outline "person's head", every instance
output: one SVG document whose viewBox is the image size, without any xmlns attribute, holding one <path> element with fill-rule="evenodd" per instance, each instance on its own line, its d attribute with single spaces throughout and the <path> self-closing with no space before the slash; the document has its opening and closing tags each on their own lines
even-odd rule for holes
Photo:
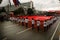
<svg viewBox="0 0 60 40">
<path fill-rule="evenodd" d="M 27 16 L 26 19 L 28 19 Z"/>
<path fill-rule="evenodd" d="M 46 19 L 45 22 L 47 21 Z"/>
<path fill-rule="evenodd" d="M 32 20 L 34 20 L 33 17 Z"/>
<path fill-rule="evenodd" d="M 36 20 L 39 21 L 41 20 Z"/>
<path fill-rule="evenodd" d="M 10 11 L 10 14 L 14 14 L 14 11 Z"/>
<path fill-rule="evenodd" d="M 12 12 L 14 13 L 14 11 L 9 11 Z"/>
</svg>

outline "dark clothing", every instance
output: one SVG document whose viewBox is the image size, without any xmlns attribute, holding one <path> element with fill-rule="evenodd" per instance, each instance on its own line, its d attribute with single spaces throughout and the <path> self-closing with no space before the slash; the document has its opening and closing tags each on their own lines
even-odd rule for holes
<svg viewBox="0 0 60 40">
<path fill-rule="evenodd" d="M 32 31 L 34 28 L 34 24 L 32 24 Z"/>
<path fill-rule="evenodd" d="M 26 23 L 26 29 L 28 27 L 28 23 Z"/>
<path fill-rule="evenodd" d="M 39 30 L 39 26 L 37 26 L 38 32 Z"/>
<path fill-rule="evenodd" d="M 4 18 L 3 16 L 0 16 L 0 20 L 1 22 L 5 19 Z"/>
<path fill-rule="evenodd" d="M 22 26 L 24 26 L 24 22 L 22 22 Z"/>
</svg>

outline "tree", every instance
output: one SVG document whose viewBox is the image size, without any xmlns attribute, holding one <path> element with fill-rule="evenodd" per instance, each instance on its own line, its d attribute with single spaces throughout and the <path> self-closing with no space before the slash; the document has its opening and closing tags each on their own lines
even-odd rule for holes
<svg viewBox="0 0 60 40">
<path fill-rule="evenodd" d="M 34 13 L 33 9 L 29 8 L 28 7 L 27 13 L 28 15 L 32 15 Z"/>
<path fill-rule="evenodd" d="M 16 10 L 14 12 L 15 15 L 20 15 L 20 14 L 24 15 L 25 13 L 23 8 L 21 7 Z"/>
<path fill-rule="evenodd" d="M 0 4 L 2 1 L 3 0 L 0 0 Z"/>
<path fill-rule="evenodd" d="M 6 11 L 4 7 L 3 6 L 0 10 L 0 14 L 2 12 L 6 12 Z"/>
</svg>

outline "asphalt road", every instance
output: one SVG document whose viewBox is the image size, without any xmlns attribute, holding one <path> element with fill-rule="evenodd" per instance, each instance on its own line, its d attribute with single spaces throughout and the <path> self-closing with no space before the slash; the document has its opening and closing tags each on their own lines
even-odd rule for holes
<svg viewBox="0 0 60 40">
<path fill-rule="evenodd" d="M 36 32 L 37 31 L 30 29 L 32 28 L 27 28 L 23 26 L 17 24 L 9 21 L 0 22 L 0 39 L 3 40 L 50 40 L 50 39 L 54 32 L 56 28 L 56 27 L 60 20 L 59 19 L 52 25 L 51 26 L 47 31 L 43 32 L 42 31 Z"/>
</svg>

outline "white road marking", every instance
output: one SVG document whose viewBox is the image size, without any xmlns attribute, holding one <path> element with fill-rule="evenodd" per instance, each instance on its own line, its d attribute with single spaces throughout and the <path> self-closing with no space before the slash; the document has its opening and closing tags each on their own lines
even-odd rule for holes
<svg viewBox="0 0 60 40">
<path fill-rule="evenodd" d="M 25 32 L 31 29 L 33 27 L 29 28 L 23 31 L 22 31 L 15 34 L 20 34 Z"/>
<path fill-rule="evenodd" d="M 51 38 L 51 40 L 53 40 L 55 34 L 59 26 L 60 22 L 59 22 Z"/>
<path fill-rule="evenodd" d="M 17 23 L 16 25 L 11 25 L 4 28 L 8 28 L 19 25 Z"/>
</svg>

